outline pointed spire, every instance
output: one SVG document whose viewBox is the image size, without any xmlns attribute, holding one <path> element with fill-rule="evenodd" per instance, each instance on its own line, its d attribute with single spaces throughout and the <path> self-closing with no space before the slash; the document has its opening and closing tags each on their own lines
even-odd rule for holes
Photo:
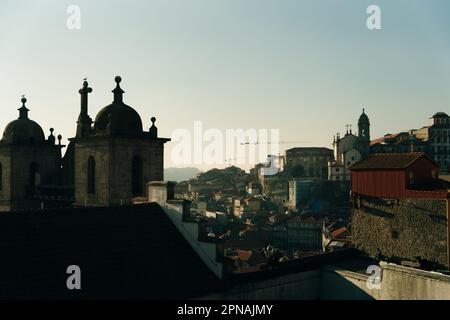
<svg viewBox="0 0 450 320">
<path fill-rule="evenodd" d="M 22 107 L 18 109 L 19 113 L 19 119 L 28 119 L 28 113 L 29 109 L 25 106 L 26 101 L 27 103 L 27 98 L 26 100 L 25 95 L 22 95 L 22 100 L 21 98 L 22 106 Z"/>
<path fill-rule="evenodd" d="M 114 94 L 114 102 L 123 102 L 123 93 L 126 93 L 121 89 L 120 84 L 120 83 L 122 80 L 120 76 L 116 76 L 115 79 L 116 84 L 117 82 L 116 88 L 112 91 Z"/>
</svg>

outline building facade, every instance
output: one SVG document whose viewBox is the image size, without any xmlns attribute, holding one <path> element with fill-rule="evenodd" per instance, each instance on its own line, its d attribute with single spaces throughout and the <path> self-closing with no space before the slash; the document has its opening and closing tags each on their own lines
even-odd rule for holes
<svg viewBox="0 0 450 320">
<path fill-rule="evenodd" d="M 316 251 L 321 251 L 323 245 L 322 243 L 323 237 L 322 237 L 324 222 L 319 220 L 316 221 L 313 217 L 306 217 L 296 216 L 278 223 L 274 225 L 271 231 L 270 244 L 277 248 L 284 250 L 289 254 L 294 254 L 297 250 Z"/>
<path fill-rule="evenodd" d="M 353 134 L 351 127 L 347 130 L 345 135 L 341 138 L 340 132 L 336 134 L 333 140 L 333 159 L 328 162 L 328 180 L 335 181 L 349 181 L 350 175 L 349 167 L 365 158 L 370 152 L 370 121 L 364 109 L 358 121 L 358 135 Z"/>
<path fill-rule="evenodd" d="M 439 166 L 441 172 L 448 172 L 450 168 L 450 118 L 445 112 L 438 112 L 430 118 L 430 125 L 417 130 L 413 130 L 413 135 L 418 139 L 422 140 L 428 144 L 428 153 Z"/>
<path fill-rule="evenodd" d="M 448 224 L 449 201 L 448 182 L 438 179 L 438 165 L 424 153 L 392 153 L 390 154 L 374 154 L 357 164 L 351 167 L 351 187 L 353 208 L 352 217 L 352 243 L 358 249 L 378 259 L 389 260 L 398 263 L 414 263 L 421 267 L 436 269 L 449 269 L 450 248 L 448 242 L 450 235 Z"/>
<path fill-rule="evenodd" d="M 286 151 L 286 170 L 298 170 L 300 174 L 303 178 L 311 178 L 325 180 L 327 179 L 327 170 L 328 163 L 333 157 L 333 152 L 331 149 L 318 147 L 301 147 L 297 148 L 290 149 Z"/>
<path fill-rule="evenodd" d="M 93 124 L 88 114 L 88 95 L 92 90 L 85 81 L 79 92 L 81 96 L 81 109 L 77 125 L 77 135 L 70 140 L 69 148 L 73 148 L 73 153 L 68 155 L 67 163 L 74 163 L 70 167 L 74 169 L 73 182 L 74 190 L 75 206 L 109 206 L 131 204 L 133 198 L 146 196 L 146 186 L 149 181 L 163 181 L 164 145 L 169 139 L 159 138 L 155 124 L 156 118 L 151 118 L 152 125 L 148 131 L 144 131 L 142 121 L 138 113 L 134 109 L 123 102 L 123 96 L 124 92 L 120 86 L 121 78 L 116 76 L 116 87 L 113 91 L 114 99 L 112 103 L 99 111 Z"/>
<path fill-rule="evenodd" d="M 63 158 L 62 153 L 61 135 L 55 139 L 52 128 L 47 140 L 40 125 L 28 118 L 27 100 L 23 97 L 18 119 L 6 125 L 0 144 L 0 211 L 10 211 L 67 206 L 110 206 L 131 204 L 133 199 L 146 197 L 146 186 L 149 181 L 163 181 L 164 144 L 171 140 L 158 137 L 158 130 L 155 124 L 156 118 L 151 118 L 152 125 L 148 130 L 144 130 L 141 118 L 135 110 L 123 102 L 124 91 L 120 88 L 121 77 L 116 77 L 116 87 L 113 91 L 114 99 L 112 103 L 101 110 L 93 122 L 88 113 L 88 94 L 93 91 L 85 80 L 79 92 L 81 97 L 81 108 L 77 123 L 76 137 L 72 137 Z"/>
<path fill-rule="evenodd" d="M 4 130 L 2 139 L 0 142 L 0 212 L 41 208 L 43 199 L 49 196 L 48 191 L 60 185 L 61 171 L 61 136 L 59 136 L 59 144 L 55 144 L 54 130 L 50 128 L 50 135 L 46 140 L 42 127 L 28 117 L 29 110 L 26 106 L 27 99 L 24 96 L 21 101 L 22 105 L 19 111 L 19 118 L 9 123 Z"/>
<path fill-rule="evenodd" d="M 320 187 L 320 181 L 308 179 L 294 179 L 289 181 L 289 209 L 295 210 L 305 206 L 311 198 L 314 190 L 318 187 Z"/>
<path fill-rule="evenodd" d="M 371 142 L 371 153 L 392 153 L 423 152 L 428 154 L 439 166 L 440 173 L 448 173 L 450 169 L 450 118 L 445 112 L 439 112 L 430 117 L 430 124 L 419 129 L 413 129 L 407 132 L 402 132 L 394 134 L 386 134 L 383 138 L 376 139 Z"/>
</svg>

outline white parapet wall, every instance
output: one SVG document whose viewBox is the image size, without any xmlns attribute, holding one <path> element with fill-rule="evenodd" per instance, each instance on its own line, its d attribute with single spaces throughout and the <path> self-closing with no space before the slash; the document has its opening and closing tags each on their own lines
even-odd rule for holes
<svg viewBox="0 0 450 320">
<path fill-rule="evenodd" d="M 381 287 L 381 295 L 380 299 L 387 300 L 394 300 L 404 299 L 411 300 L 450 300 L 450 276 L 439 273 L 426 271 L 387 263 L 381 263 L 380 266 L 382 267 L 383 273 Z"/>
<path fill-rule="evenodd" d="M 450 300 L 450 276 L 435 272 L 426 271 L 385 262 L 380 262 L 381 276 L 381 280 L 378 286 L 374 286 L 369 283 L 369 275 L 343 270 L 339 270 L 331 268 L 324 268 L 322 271 L 322 276 L 321 299 L 365 299 L 388 300 Z M 372 272 L 371 276 L 376 275 Z"/>
<path fill-rule="evenodd" d="M 176 227 L 193 249 L 207 266 L 218 278 L 222 279 L 224 276 L 224 269 L 223 264 L 217 261 L 217 247 L 216 243 L 199 241 L 199 232 L 198 223 L 194 222 L 187 222 L 183 221 L 183 208 L 181 204 L 174 204 L 166 202 L 165 204 L 159 203 L 168 216 Z"/>
</svg>

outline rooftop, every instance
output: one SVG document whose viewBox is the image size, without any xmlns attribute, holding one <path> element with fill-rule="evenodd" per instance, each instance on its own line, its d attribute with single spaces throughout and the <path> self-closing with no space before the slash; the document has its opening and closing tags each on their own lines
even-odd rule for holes
<svg viewBox="0 0 450 320">
<path fill-rule="evenodd" d="M 350 167 L 350 170 L 379 169 L 405 169 L 418 159 L 425 157 L 429 160 L 432 161 L 426 154 L 417 152 L 412 153 L 383 153 L 371 154 L 368 158 L 357 163 Z"/>
<path fill-rule="evenodd" d="M 66 209 L 4 214 L 0 216 L 0 249 L 2 256 L 0 267 L 0 298 L 69 298 L 81 299 L 101 298 L 116 299 L 129 298 L 162 299 L 167 298 L 178 299 L 199 297 L 222 289 L 221 283 L 195 252 L 160 207 L 156 204 L 146 204 L 129 207 L 118 207 Z M 85 284 L 82 291 L 74 292 L 66 289 L 66 268 L 74 264 L 80 266 Z"/>
<path fill-rule="evenodd" d="M 304 152 L 306 153 L 311 152 L 315 152 L 328 153 L 332 152 L 332 150 L 324 147 L 295 147 L 297 148 L 293 148 L 286 150 L 286 153 L 297 152 Z"/>
<path fill-rule="evenodd" d="M 431 117 L 432 119 L 435 118 L 449 118 L 449 117 L 446 113 L 442 112 L 438 112 Z"/>
</svg>

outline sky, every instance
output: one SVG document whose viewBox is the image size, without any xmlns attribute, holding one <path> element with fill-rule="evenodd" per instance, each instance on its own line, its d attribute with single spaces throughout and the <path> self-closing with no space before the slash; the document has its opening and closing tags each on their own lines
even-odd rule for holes
<svg viewBox="0 0 450 320">
<path fill-rule="evenodd" d="M 299 141 L 295 143 L 280 145 L 281 149 L 299 146 L 317 146 L 330 147 L 335 132 L 345 133 L 345 124 L 352 124 L 355 129 L 362 107 L 370 117 L 372 138 L 426 125 L 430 116 L 439 111 L 449 112 L 450 90 L 450 2 L 446 0 L 371 0 L 310 0 L 70 0 L 2 0 L 0 18 L 0 130 L 17 117 L 21 95 L 26 94 L 31 118 L 41 125 L 46 135 L 51 126 L 66 139 L 74 136 L 80 107 L 78 91 L 85 76 L 94 90 L 89 99 L 89 113 L 93 119 L 100 109 L 111 103 L 115 76 L 120 75 L 125 93 L 124 102 L 139 111 L 146 129 L 151 125 L 150 118 L 156 116 L 160 136 L 170 137 L 175 130 L 184 128 L 192 132 L 195 121 L 202 121 L 204 128 L 231 129 L 280 129 L 280 141 Z M 366 25 L 368 6 L 374 4 L 381 8 L 381 30 L 369 30 Z M 67 8 L 71 5 L 80 7 L 80 29 L 69 29 Z M 171 151 L 176 143 L 167 143 L 165 166 L 181 166 L 171 161 Z M 207 165 L 195 165 L 203 169 Z"/>
</svg>

